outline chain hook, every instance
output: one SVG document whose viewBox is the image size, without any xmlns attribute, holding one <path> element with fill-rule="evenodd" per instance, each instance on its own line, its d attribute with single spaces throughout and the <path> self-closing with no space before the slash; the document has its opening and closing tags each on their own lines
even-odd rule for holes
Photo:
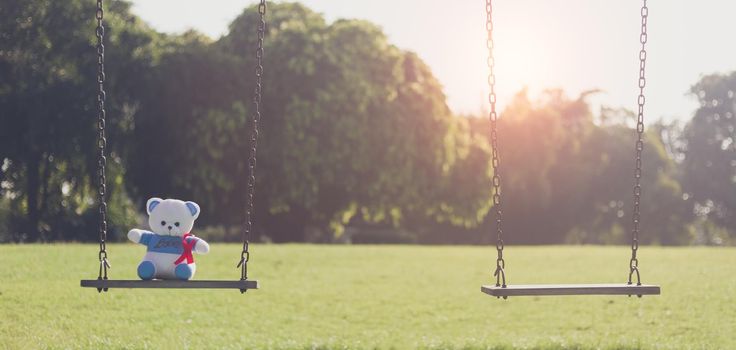
<svg viewBox="0 0 736 350">
<path fill-rule="evenodd" d="M 505 268 L 505 262 L 502 258 L 498 258 L 496 262 L 496 268 L 494 273 L 493 276 L 496 277 L 496 287 L 499 287 L 506 288 L 507 284 L 506 285 Z M 503 299 L 507 299 L 507 296 L 503 296 Z"/>
</svg>

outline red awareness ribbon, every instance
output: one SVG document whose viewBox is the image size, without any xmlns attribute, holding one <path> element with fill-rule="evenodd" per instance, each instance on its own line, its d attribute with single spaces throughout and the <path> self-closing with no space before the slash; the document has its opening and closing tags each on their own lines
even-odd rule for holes
<svg viewBox="0 0 736 350">
<path fill-rule="evenodd" d="M 183 235 L 182 239 L 183 253 L 179 257 L 173 264 L 177 265 L 185 260 L 186 260 L 187 264 L 192 264 L 194 261 L 192 251 L 196 243 L 196 239 L 193 234 L 187 233 Z M 194 238 L 189 242 L 187 242 L 187 238 L 192 237 Z"/>
</svg>

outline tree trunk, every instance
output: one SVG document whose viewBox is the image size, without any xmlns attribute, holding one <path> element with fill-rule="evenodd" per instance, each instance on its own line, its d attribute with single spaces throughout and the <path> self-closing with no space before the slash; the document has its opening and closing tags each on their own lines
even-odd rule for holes
<svg viewBox="0 0 736 350">
<path fill-rule="evenodd" d="M 49 182 L 51 174 L 52 163 L 51 158 L 49 155 L 44 154 L 43 159 L 44 168 L 43 169 L 43 174 L 41 178 L 41 186 L 39 210 L 39 217 L 47 213 L 48 208 L 49 190 L 50 183 Z M 42 241 L 46 241 L 50 238 L 46 234 L 45 230 L 39 230 L 39 237 Z M 62 236 L 57 238 L 61 240 Z"/>
<path fill-rule="evenodd" d="M 39 164 L 39 158 L 41 158 L 34 154 L 33 155 L 29 155 L 26 167 L 27 171 L 27 187 L 26 191 L 27 205 L 27 227 L 26 225 L 27 240 L 31 242 L 36 242 L 39 238 L 39 232 L 38 228 L 40 219 L 40 214 L 38 204 L 38 199 L 40 183 Z"/>
</svg>

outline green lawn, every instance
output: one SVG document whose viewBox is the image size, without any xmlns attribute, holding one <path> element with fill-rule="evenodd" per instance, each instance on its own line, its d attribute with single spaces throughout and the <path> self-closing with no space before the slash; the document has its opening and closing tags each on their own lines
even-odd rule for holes
<svg viewBox="0 0 736 350">
<path fill-rule="evenodd" d="M 644 283 L 661 283 L 663 296 L 641 298 L 595 296 L 497 299 L 480 293 L 480 285 L 490 281 L 489 272 L 496 253 L 492 247 L 260 245 L 252 246 L 252 277 L 260 281 L 262 289 L 242 294 L 232 290 L 113 290 L 99 295 L 95 289 L 79 288 L 79 280 L 97 277 L 96 245 L 3 245 L 0 254 L 0 348 L 126 348 L 321 349 L 404 349 L 408 348 L 455 349 L 736 349 L 736 249 L 676 248 L 641 247 L 640 256 Z M 510 283 L 619 282 L 626 278 L 628 253 L 626 247 L 508 247 L 506 253 Z M 235 265 L 239 256 L 239 245 L 214 244 L 210 255 L 198 257 L 197 279 L 231 279 L 240 277 Z M 144 248 L 133 244 L 110 244 L 111 278 L 135 279 L 135 270 Z"/>
</svg>

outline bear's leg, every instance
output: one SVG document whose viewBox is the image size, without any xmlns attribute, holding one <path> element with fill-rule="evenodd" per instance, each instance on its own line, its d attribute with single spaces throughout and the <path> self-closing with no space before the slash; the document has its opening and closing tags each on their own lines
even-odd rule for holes
<svg viewBox="0 0 736 350">
<path fill-rule="evenodd" d="M 193 270 L 188 264 L 184 263 L 177 265 L 175 269 L 175 274 L 178 279 L 185 280 L 189 280 L 193 275 Z"/>
<path fill-rule="evenodd" d="M 155 265 L 150 261 L 143 260 L 139 265 L 137 269 L 138 276 L 143 280 L 149 280 L 153 279 L 154 276 L 156 271 Z"/>
</svg>

